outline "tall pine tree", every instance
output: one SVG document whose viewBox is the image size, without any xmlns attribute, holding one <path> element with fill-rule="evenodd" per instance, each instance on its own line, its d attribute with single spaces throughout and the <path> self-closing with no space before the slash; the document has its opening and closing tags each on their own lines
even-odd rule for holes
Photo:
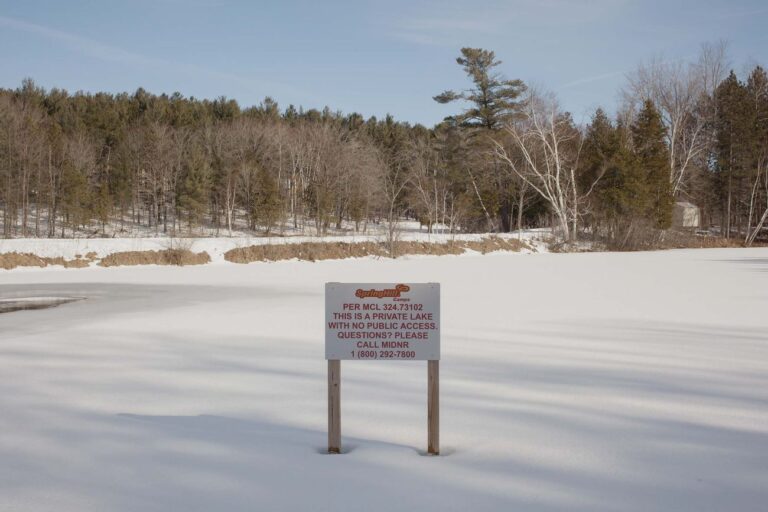
<svg viewBox="0 0 768 512">
<path fill-rule="evenodd" d="M 282 204 L 279 193 L 278 184 L 276 180 L 265 167 L 260 166 L 257 171 L 256 176 L 256 181 L 253 216 L 253 220 L 264 226 L 266 235 L 269 236 L 271 230 L 282 215 Z"/>
<path fill-rule="evenodd" d="M 470 103 L 470 107 L 459 114 L 447 119 L 455 122 L 461 126 L 483 128 L 489 130 L 499 129 L 504 123 L 512 118 L 519 108 L 518 98 L 526 88 L 523 82 L 519 79 L 511 80 L 505 79 L 493 70 L 502 62 L 495 59 L 495 52 L 479 48 L 461 48 L 461 56 L 455 60 L 461 66 L 472 81 L 473 87 L 459 93 L 448 90 L 432 98 L 439 103 L 447 103 L 459 100 L 464 100 Z"/>
<path fill-rule="evenodd" d="M 726 79 L 718 87 L 715 94 L 717 112 L 716 125 L 716 146 L 717 160 L 715 169 L 717 177 L 716 183 L 721 203 L 723 237 L 731 237 L 734 226 L 740 222 L 739 212 L 741 205 L 740 198 L 743 194 L 744 180 L 750 165 L 750 152 L 754 126 L 750 114 L 750 98 L 745 86 L 732 71 Z"/>
<path fill-rule="evenodd" d="M 644 218 L 649 210 L 647 185 L 636 157 L 630 149 L 628 130 L 624 124 L 613 125 L 602 109 L 598 109 L 586 133 L 581 159 L 581 174 L 582 188 L 588 187 L 592 183 L 596 183 L 591 199 L 592 211 L 591 223 L 595 231 L 604 236 L 609 246 L 619 249 L 627 249 L 632 231 Z"/>
<path fill-rule="evenodd" d="M 659 112 L 650 100 L 646 100 L 631 129 L 634 152 L 639 167 L 644 179 L 648 196 L 648 217 L 657 229 L 667 229 L 671 226 L 674 201 L 668 172 L 669 152 L 665 142 L 666 130 L 662 122 Z"/>
</svg>

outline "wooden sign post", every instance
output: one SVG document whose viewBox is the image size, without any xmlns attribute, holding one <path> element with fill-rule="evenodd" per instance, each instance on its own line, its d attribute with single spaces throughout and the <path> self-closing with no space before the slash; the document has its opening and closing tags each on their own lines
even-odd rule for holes
<svg viewBox="0 0 768 512">
<path fill-rule="evenodd" d="M 428 411 L 427 415 L 428 421 L 428 454 L 439 455 L 439 364 L 439 360 L 430 360 L 428 363 Z"/>
<path fill-rule="evenodd" d="M 328 360 L 328 452 L 339 454 L 341 449 L 341 424 L 340 401 L 340 360 Z"/>
<path fill-rule="evenodd" d="M 436 283 L 391 284 L 371 283 L 327 283 L 325 289 L 325 316 L 326 326 L 325 345 L 328 364 L 328 453 L 341 453 L 340 370 L 342 360 L 428 360 L 427 453 L 434 455 L 439 455 L 439 370 L 440 348 L 440 285 Z"/>
</svg>

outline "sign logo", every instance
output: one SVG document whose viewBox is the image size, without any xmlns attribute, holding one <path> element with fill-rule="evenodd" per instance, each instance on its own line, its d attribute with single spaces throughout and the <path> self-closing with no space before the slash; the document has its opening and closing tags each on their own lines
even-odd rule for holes
<svg viewBox="0 0 768 512">
<path fill-rule="evenodd" d="M 356 289 L 355 296 L 359 298 L 397 298 L 401 297 L 401 293 L 404 293 L 410 291 L 410 286 L 403 284 L 398 284 L 392 289 L 383 289 L 379 290 L 373 289 L 368 290 L 360 289 Z"/>
</svg>

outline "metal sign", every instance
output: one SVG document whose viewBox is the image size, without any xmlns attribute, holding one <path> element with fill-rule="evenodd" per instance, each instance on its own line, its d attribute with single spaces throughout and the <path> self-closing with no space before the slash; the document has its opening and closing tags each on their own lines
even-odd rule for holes
<svg viewBox="0 0 768 512">
<path fill-rule="evenodd" d="M 327 283 L 325 289 L 325 358 L 330 360 L 440 360 L 440 284 L 433 283 Z"/>
</svg>

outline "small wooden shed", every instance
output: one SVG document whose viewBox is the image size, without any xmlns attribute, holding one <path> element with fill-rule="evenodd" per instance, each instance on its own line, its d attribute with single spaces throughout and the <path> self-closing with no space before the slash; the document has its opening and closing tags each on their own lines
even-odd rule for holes
<svg viewBox="0 0 768 512">
<path fill-rule="evenodd" d="M 701 225 L 701 217 L 700 208 L 690 202 L 684 201 L 677 201 L 674 206 L 673 213 L 673 219 L 672 224 L 673 228 L 684 229 L 698 229 Z"/>
</svg>

